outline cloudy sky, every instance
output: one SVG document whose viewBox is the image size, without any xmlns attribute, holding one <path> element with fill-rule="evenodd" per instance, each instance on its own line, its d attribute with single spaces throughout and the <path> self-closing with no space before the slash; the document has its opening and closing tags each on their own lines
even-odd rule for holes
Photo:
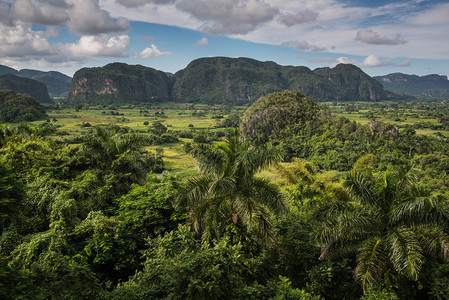
<svg viewBox="0 0 449 300">
<path fill-rule="evenodd" d="M 382 75 L 394 72 L 422 75 L 433 74 L 449 75 L 449 1 L 399 0 L 213 0 L 0 0 L 0 63 L 17 69 L 27 68 L 45 70 L 57 70 L 70 76 L 81 67 L 101 66 L 116 61 L 147 66 L 173 73 L 184 68 L 193 59 L 211 56 L 248 57 L 264 61 L 273 61 L 282 65 L 306 66 L 312 69 L 344 63 L 354 63 L 370 75 Z"/>
</svg>

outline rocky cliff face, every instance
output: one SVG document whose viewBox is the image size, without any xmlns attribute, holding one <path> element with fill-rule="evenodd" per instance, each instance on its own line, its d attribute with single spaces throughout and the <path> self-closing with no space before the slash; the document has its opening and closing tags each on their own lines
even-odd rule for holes
<svg viewBox="0 0 449 300">
<path fill-rule="evenodd" d="M 395 92 L 409 94 L 429 98 L 449 98 L 449 82 L 448 77 L 434 74 L 423 76 L 411 75 L 399 73 L 393 73 L 383 76 L 377 76 L 373 78 L 377 80 L 382 84 L 384 88 Z"/>
<path fill-rule="evenodd" d="M 146 102 L 151 102 L 170 99 L 171 83 L 171 79 L 166 73 L 138 65 L 129 65 L 121 63 L 113 63 L 100 68 L 84 68 L 76 72 L 72 80 L 70 93 L 67 102 L 70 104 L 122 104 Z"/>
</svg>

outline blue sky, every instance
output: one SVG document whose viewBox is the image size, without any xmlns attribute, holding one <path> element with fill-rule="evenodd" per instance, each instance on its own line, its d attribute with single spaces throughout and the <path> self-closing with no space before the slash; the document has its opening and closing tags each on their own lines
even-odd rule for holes
<svg viewBox="0 0 449 300">
<path fill-rule="evenodd" d="M 312 69 L 320 67 L 332 67 L 339 63 L 351 63 L 358 66 L 371 76 L 399 72 L 418 75 L 435 74 L 449 75 L 449 1 L 427 1 L 423 0 L 405 1 L 386 0 L 372 1 L 331 0 L 118 0 L 0 0 L 0 63 L 17 69 L 28 68 L 44 70 L 56 70 L 71 76 L 77 70 L 83 67 L 101 66 L 116 61 L 147 66 L 174 73 L 196 58 L 213 56 L 248 57 L 264 61 L 273 61 L 282 65 L 306 66 Z"/>
</svg>

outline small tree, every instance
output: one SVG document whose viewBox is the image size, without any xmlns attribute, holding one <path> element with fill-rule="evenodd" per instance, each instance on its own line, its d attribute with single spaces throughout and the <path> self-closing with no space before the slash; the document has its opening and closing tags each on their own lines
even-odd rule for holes
<svg viewBox="0 0 449 300">
<path fill-rule="evenodd" d="M 167 132 L 167 127 L 160 122 L 154 122 L 152 126 L 153 126 L 153 130 L 154 134 L 159 135 L 161 135 Z"/>
</svg>

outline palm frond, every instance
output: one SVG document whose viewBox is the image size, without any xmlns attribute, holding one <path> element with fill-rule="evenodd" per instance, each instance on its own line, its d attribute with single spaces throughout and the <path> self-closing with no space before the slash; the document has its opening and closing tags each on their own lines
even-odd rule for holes
<svg viewBox="0 0 449 300">
<path fill-rule="evenodd" d="M 397 184 L 399 188 L 405 188 L 408 186 L 413 185 L 417 182 L 419 174 L 419 170 L 412 165 L 411 164 L 409 165 L 405 165 L 397 166 L 395 170 L 397 180 L 398 180 Z"/>
<path fill-rule="evenodd" d="M 270 215 L 268 211 L 262 206 L 257 206 L 251 218 L 255 221 L 252 223 L 256 224 L 258 235 L 269 244 L 271 244 L 274 240 L 274 233 Z"/>
<path fill-rule="evenodd" d="M 214 179 L 209 182 L 209 184 L 208 193 L 210 197 L 214 197 L 218 195 L 227 195 L 238 192 L 236 190 L 236 181 L 234 177 L 231 177 L 227 176 L 225 177 L 209 177 Z"/>
<path fill-rule="evenodd" d="M 360 282 L 364 290 L 376 285 L 381 277 L 383 276 L 387 269 L 388 261 L 388 255 L 386 250 L 384 241 L 379 237 L 374 237 L 365 241 L 364 241 L 359 250 L 357 257 L 357 266 L 355 270 L 355 276 L 356 280 Z"/>
<path fill-rule="evenodd" d="M 194 207 L 196 203 L 202 201 L 203 198 L 207 196 L 210 184 L 213 179 L 212 177 L 205 175 L 200 175 L 193 177 L 189 178 L 185 185 L 181 187 L 179 191 L 179 195 L 176 200 L 174 204 L 176 209 L 184 209 Z"/>
<path fill-rule="evenodd" d="M 195 159 L 196 159 L 199 170 L 207 174 L 214 174 L 218 176 L 224 172 L 224 168 L 226 163 L 226 156 L 223 151 L 217 150 L 219 149 L 214 149 L 211 145 L 207 144 L 195 144 L 189 154 Z"/>
<path fill-rule="evenodd" d="M 422 243 L 425 247 L 428 253 L 433 253 L 437 257 L 439 257 L 446 261 L 449 261 L 449 235 L 441 227 L 435 226 L 429 225 L 431 226 L 421 226 L 417 227 L 417 231 L 419 232 Z"/>
<path fill-rule="evenodd" d="M 421 246 L 415 232 L 410 228 L 402 226 L 391 230 L 390 230 L 386 240 L 388 245 L 390 261 L 397 272 L 404 275 L 411 280 L 418 280 L 424 260 Z"/>
<path fill-rule="evenodd" d="M 420 189 L 416 188 L 413 194 L 407 199 L 401 203 L 397 204 L 391 211 L 390 218 L 390 223 L 393 225 L 399 224 L 410 225 L 419 225 L 432 224 L 436 226 L 440 226 L 447 229 L 449 222 L 449 206 L 446 200 L 440 197 L 434 196 L 428 196 L 428 193 L 424 191 L 419 192 Z"/>
<path fill-rule="evenodd" d="M 271 210 L 276 216 L 280 216 L 285 214 L 289 211 L 288 205 L 285 198 L 279 189 L 277 185 L 271 183 L 266 179 L 254 177 L 251 183 L 253 195 L 257 201 L 265 206 Z"/>
<path fill-rule="evenodd" d="M 390 218 L 390 223 L 393 227 L 398 224 L 405 224 L 409 225 L 422 223 L 422 221 L 426 222 L 430 221 L 431 216 L 430 213 L 435 206 L 435 197 L 416 197 L 404 202 L 398 204 L 391 209 Z"/>
<path fill-rule="evenodd" d="M 355 200 L 360 203 L 364 205 L 379 206 L 378 200 L 374 192 L 374 182 L 373 177 L 369 174 L 360 171 L 352 170 L 347 173 L 343 186 L 346 188 L 350 196 Z"/>
<path fill-rule="evenodd" d="M 243 149 L 238 157 L 238 164 L 242 166 L 245 173 L 251 176 L 255 174 L 264 168 L 270 165 L 280 162 L 282 157 L 280 149 L 277 148 L 269 144 L 266 144 L 265 147 L 250 147 L 248 143 L 248 147 Z"/>
<path fill-rule="evenodd" d="M 347 206 L 343 207 L 334 204 L 332 208 L 328 209 L 328 213 L 321 216 L 325 218 L 320 221 L 320 227 L 317 227 L 314 231 L 315 240 L 322 246 L 322 250 L 321 257 L 324 258 L 333 256 L 342 249 L 347 248 L 351 248 L 360 243 L 364 240 L 380 234 L 383 227 L 382 223 L 377 211 L 370 210 L 359 207 L 356 208 Z M 335 211 L 329 213 L 334 207 Z"/>
</svg>

